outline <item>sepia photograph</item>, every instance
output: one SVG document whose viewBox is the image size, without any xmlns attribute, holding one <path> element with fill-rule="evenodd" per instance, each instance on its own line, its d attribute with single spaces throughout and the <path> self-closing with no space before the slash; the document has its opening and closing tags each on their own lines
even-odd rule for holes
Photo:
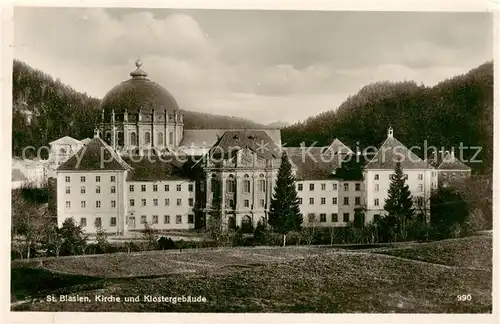
<svg viewBox="0 0 500 324">
<path fill-rule="evenodd" d="M 10 313 L 35 312 L 373 314 L 493 314 L 493 196 L 494 98 L 494 15 L 492 11 L 419 11 L 215 9 L 132 7 L 57 7 L 14 6 L 11 67 L 11 130 L 6 134 L 11 154 L 10 223 Z"/>
</svg>

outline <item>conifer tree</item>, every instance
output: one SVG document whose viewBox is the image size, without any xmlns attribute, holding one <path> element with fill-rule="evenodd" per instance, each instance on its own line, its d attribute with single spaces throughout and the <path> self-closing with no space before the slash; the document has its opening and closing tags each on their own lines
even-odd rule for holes
<svg viewBox="0 0 500 324">
<path fill-rule="evenodd" d="M 303 220 L 300 212 L 297 193 L 295 186 L 295 180 L 292 174 L 291 165 L 286 153 L 283 153 L 281 160 L 281 165 L 279 171 L 270 206 L 269 219 L 269 223 L 274 230 L 279 233 L 284 234 L 290 231 L 300 230 L 301 225 Z"/>
<path fill-rule="evenodd" d="M 388 192 L 388 197 L 385 201 L 384 209 L 388 212 L 387 218 L 385 224 L 390 227 L 388 232 L 391 233 L 392 239 L 406 240 L 408 226 L 413 219 L 414 214 L 412 197 L 408 185 L 404 182 L 406 181 L 400 163 L 398 162 L 395 167 L 394 172 Z"/>
</svg>

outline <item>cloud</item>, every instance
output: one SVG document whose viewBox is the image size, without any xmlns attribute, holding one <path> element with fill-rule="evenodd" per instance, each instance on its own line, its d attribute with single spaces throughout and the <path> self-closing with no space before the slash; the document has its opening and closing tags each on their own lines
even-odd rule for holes
<svg viewBox="0 0 500 324">
<path fill-rule="evenodd" d="M 128 78 L 136 58 L 140 57 L 150 78 L 164 86 L 176 97 L 182 108 L 247 117 L 260 122 L 272 122 L 278 120 L 293 122 L 336 107 L 349 95 L 353 94 L 368 83 L 383 80 L 413 80 L 431 85 L 459 73 L 464 73 L 492 57 L 492 14 L 446 13 L 402 13 L 257 11 L 107 9 L 97 8 L 40 8 L 16 7 L 14 14 L 15 33 L 14 37 L 15 57 L 60 79 L 78 90 L 100 98 L 113 86 Z"/>
</svg>

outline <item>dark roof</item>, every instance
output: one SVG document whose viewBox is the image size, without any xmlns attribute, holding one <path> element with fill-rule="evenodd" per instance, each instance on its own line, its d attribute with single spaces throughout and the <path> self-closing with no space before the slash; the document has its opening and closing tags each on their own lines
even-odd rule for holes
<svg viewBox="0 0 500 324">
<path fill-rule="evenodd" d="M 457 159 L 453 153 L 447 152 L 443 158 L 442 162 L 439 164 L 438 169 L 441 170 L 453 170 L 470 171 L 471 169 L 470 167 L 466 165 L 458 159 Z"/>
<path fill-rule="evenodd" d="M 112 88 L 104 97 L 101 102 L 101 108 L 106 115 L 110 115 L 113 108 L 116 114 L 122 113 L 126 110 L 130 113 L 135 113 L 140 108 L 142 113 L 151 114 L 153 109 L 157 112 L 162 113 L 166 111 L 171 112 L 179 110 L 178 104 L 172 94 L 160 85 L 146 78 L 147 74 L 139 69 L 131 73 L 132 78 L 121 83 Z M 136 73 L 138 71 L 141 73 Z"/>
<path fill-rule="evenodd" d="M 332 152 L 335 153 L 339 153 L 352 154 L 354 153 L 351 149 L 338 139 L 336 138 L 327 149 Z"/>
<path fill-rule="evenodd" d="M 342 158 L 338 155 L 314 154 L 294 154 L 290 154 L 287 147 L 287 154 L 292 164 L 297 170 L 296 175 L 296 179 L 301 180 L 317 180 L 330 179 L 334 178 L 333 172 L 340 166 Z"/>
<path fill-rule="evenodd" d="M 430 164 L 423 160 L 411 151 L 394 137 L 389 136 L 381 146 L 375 155 L 365 167 L 365 169 L 394 169 L 397 162 L 400 162 L 402 169 L 429 169 L 433 167 Z"/>
<path fill-rule="evenodd" d="M 268 134 L 262 130 L 230 130 L 225 132 L 209 151 L 209 156 L 215 156 L 220 154 L 224 154 L 224 156 L 230 157 L 233 152 L 238 150 L 247 148 L 252 151 L 258 156 L 265 159 L 271 159 L 280 158 L 282 153 L 280 149 Z"/>
<path fill-rule="evenodd" d="M 122 171 L 127 170 L 131 167 L 125 163 L 116 152 L 99 137 L 94 137 L 90 142 L 69 159 L 58 167 L 58 171 L 80 170 L 84 171 L 101 170 L 120 170 Z"/>
<path fill-rule="evenodd" d="M 173 156 L 130 156 L 123 159 L 133 168 L 128 172 L 127 181 L 151 181 L 174 180 L 188 180 L 188 177 L 184 175 L 183 168 L 183 163 L 179 161 Z"/>
<path fill-rule="evenodd" d="M 22 170 L 16 169 L 12 169 L 12 181 L 24 181 L 28 180 L 26 176 L 20 171 Z"/>
<path fill-rule="evenodd" d="M 185 129 L 183 133 L 183 137 L 179 145 L 185 147 L 205 147 L 209 148 L 213 146 L 222 136 L 226 132 L 230 130 L 226 129 Z M 264 131 L 271 138 L 274 143 L 279 143 L 281 140 L 281 133 L 279 129 L 231 129 L 231 131 Z"/>
</svg>

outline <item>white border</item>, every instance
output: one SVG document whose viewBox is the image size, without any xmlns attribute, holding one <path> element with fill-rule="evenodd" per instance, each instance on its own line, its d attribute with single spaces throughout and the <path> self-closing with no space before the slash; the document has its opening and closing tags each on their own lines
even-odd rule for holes
<svg viewBox="0 0 500 324">
<path fill-rule="evenodd" d="M 149 322 L 154 323 L 205 323 L 209 322 L 226 323 L 280 322 L 287 323 L 335 323 L 339 322 L 360 323 L 425 323 L 498 323 L 498 311 L 495 305 L 498 300 L 495 293 L 493 303 L 493 314 L 469 315 L 439 314 L 433 315 L 419 314 L 253 314 L 153 313 L 28 313 L 10 312 L 10 268 L 8 262 L 1 262 L 3 266 L 0 279 L 2 291 L 1 306 L 2 317 L 6 323 L 112 323 L 116 322 L 125 323 Z M 16 6 L 112 7 L 145 7 L 195 9 L 232 9 L 305 10 L 396 11 L 429 11 L 482 12 L 486 11 L 495 12 L 494 27 L 494 60 L 499 58 L 500 21 L 499 2 L 482 0 L 442 0 L 438 1 L 410 0 L 405 1 L 399 0 L 330 0 L 213 0 L 209 2 L 205 0 L 162 1 L 154 0 L 131 1 L 127 0 L 69 0 L 49 1 L 34 0 L 30 1 L 14 1 Z M 10 260 L 10 216 L 10 185 L 11 151 L 11 108 L 12 64 L 13 52 L 11 47 L 13 36 L 13 19 L 12 2 L 8 0 L 2 2 L 1 46 L 2 50 L 2 88 L 1 97 L 2 107 L 0 111 L 1 121 L 0 162 L 1 196 L 4 200 L 0 207 L 0 228 L 4 230 L 0 249 L 2 260 Z M 495 78 L 494 87 L 495 98 L 494 105 L 494 128 L 496 136 L 494 142 L 494 183 L 499 183 L 500 119 L 498 99 L 500 92 L 500 85 L 495 81 L 500 79 L 500 72 L 495 66 L 494 73 Z M 494 271 L 493 290 L 496 294 L 499 290 L 498 274 L 498 243 L 495 237 L 499 229 L 498 221 L 494 218 Z M 494 199 L 493 214 L 497 215 L 499 210 L 500 188 L 494 185 Z"/>
</svg>

